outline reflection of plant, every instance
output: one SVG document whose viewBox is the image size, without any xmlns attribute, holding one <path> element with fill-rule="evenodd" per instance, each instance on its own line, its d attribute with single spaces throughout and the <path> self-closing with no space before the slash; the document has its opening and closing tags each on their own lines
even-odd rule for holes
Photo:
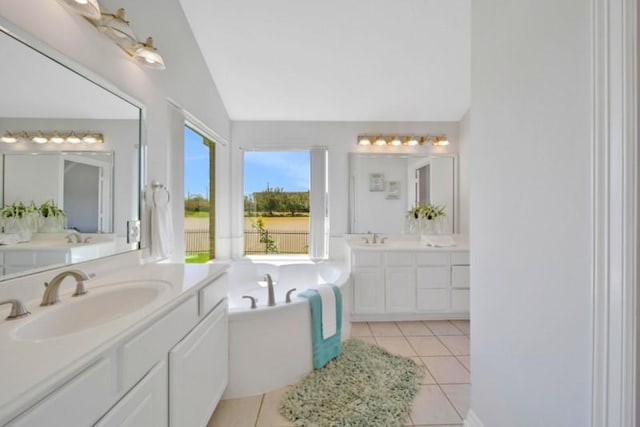
<svg viewBox="0 0 640 427">
<path fill-rule="evenodd" d="M 66 217 L 64 210 L 58 207 L 52 199 L 42 203 L 38 209 L 38 211 L 43 218 L 51 217 Z"/>
<path fill-rule="evenodd" d="M 27 205 L 21 202 L 16 202 L 6 206 L 0 210 L 0 215 L 4 218 L 26 218 L 29 214 L 33 214 L 38 212 L 37 208 L 33 202 L 31 204 Z"/>
<path fill-rule="evenodd" d="M 432 220 L 442 216 L 446 216 L 445 206 L 438 206 L 431 204 L 424 205 L 418 205 L 409 210 L 407 214 L 408 217 L 417 219 L 424 218 L 428 220 Z"/>
<path fill-rule="evenodd" d="M 266 248 L 266 253 L 277 253 L 278 251 L 275 240 L 270 237 L 268 230 L 266 230 L 263 218 L 259 217 L 256 222 L 252 224 L 252 227 L 256 229 L 259 233 L 260 239 L 259 238 L 260 243 L 264 243 L 266 245 L 265 250 Z"/>
</svg>

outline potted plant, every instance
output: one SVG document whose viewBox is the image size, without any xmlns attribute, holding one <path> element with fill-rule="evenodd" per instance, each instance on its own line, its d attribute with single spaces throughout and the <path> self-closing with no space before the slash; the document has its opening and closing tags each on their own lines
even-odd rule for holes
<svg viewBox="0 0 640 427">
<path fill-rule="evenodd" d="M 421 234 L 441 234 L 443 231 L 443 221 L 446 216 L 446 210 L 444 206 L 439 206 L 431 204 L 418 204 L 407 212 L 407 221 L 409 232 L 417 232 Z"/>
<path fill-rule="evenodd" d="M 63 230 L 66 222 L 66 214 L 63 209 L 59 208 L 52 199 L 45 202 L 38 207 L 39 219 L 39 231 L 44 233 L 53 232 L 58 232 Z"/>
<path fill-rule="evenodd" d="M 30 241 L 32 234 L 37 228 L 38 210 L 33 202 L 27 206 L 22 202 L 15 202 L 6 206 L 0 210 L 0 216 L 2 220 L 2 225 L 5 233 L 16 234 L 19 242 L 25 242 Z"/>
</svg>

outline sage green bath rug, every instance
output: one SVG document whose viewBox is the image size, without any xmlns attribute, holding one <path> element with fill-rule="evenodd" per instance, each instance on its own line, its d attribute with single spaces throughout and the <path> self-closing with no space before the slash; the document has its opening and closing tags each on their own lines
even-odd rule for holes
<svg viewBox="0 0 640 427">
<path fill-rule="evenodd" d="M 423 373 L 423 368 L 410 359 L 393 355 L 381 348 L 356 339 L 350 339 L 344 343 L 342 355 L 330 362 L 323 368 L 315 371 L 285 393 L 280 408 L 281 414 L 297 426 L 314 427 L 386 427 L 403 426 L 409 418 L 413 401 L 418 389 L 418 383 Z"/>
</svg>

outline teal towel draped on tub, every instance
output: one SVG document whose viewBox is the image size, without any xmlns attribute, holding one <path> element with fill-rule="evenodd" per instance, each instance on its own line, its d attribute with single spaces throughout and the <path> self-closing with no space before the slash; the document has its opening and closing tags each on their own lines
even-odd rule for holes
<svg viewBox="0 0 640 427">
<path fill-rule="evenodd" d="M 310 304 L 312 317 L 312 333 L 313 363 L 315 369 L 322 368 L 327 362 L 341 354 L 342 307 L 342 301 L 340 287 L 332 286 L 335 295 L 336 315 L 336 333 L 327 339 L 323 339 L 322 330 L 322 304 L 320 295 L 315 289 L 308 289 L 298 294 L 298 296 L 308 299 Z"/>
</svg>

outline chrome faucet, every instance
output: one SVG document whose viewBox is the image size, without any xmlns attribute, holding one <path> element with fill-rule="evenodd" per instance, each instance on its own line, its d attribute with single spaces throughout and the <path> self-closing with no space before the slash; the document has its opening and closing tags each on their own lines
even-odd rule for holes
<svg viewBox="0 0 640 427">
<path fill-rule="evenodd" d="M 26 316 L 30 314 L 30 313 L 22 302 L 16 299 L 10 299 L 8 300 L 0 301 L 0 305 L 11 304 L 11 310 L 9 314 L 6 319 L 11 320 L 21 318 Z"/>
<path fill-rule="evenodd" d="M 63 281 L 67 276 L 71 276 L 75 278 L 77 282 L 75 292 L 71 295 L 75 297 L 86 294 L 87 292 L 84 286 L 84 281 L 90 278 L 83 272 L 79 270 L 68 270 L 60 273 L 53 278 L 50 283 L 45 283 L 46 289 L 40 306 L 46 306 L 55 304 L 59 302 L 59 288 Z"/>
<path fill-rule="evenodd" d="M 378 235 L 377 233 L 373 233 L 372 242 L 374 244 L 376 244 L 377 243 Z"/>
<path fill-rule="evenodd" d="M 268 291 L 268 306 L 275 306 L 276 304 L 274 295 L 274 291 L 272 278 L 270 274 L 265 274 L 265 280 L 267 281 Z"/>
</svg>

